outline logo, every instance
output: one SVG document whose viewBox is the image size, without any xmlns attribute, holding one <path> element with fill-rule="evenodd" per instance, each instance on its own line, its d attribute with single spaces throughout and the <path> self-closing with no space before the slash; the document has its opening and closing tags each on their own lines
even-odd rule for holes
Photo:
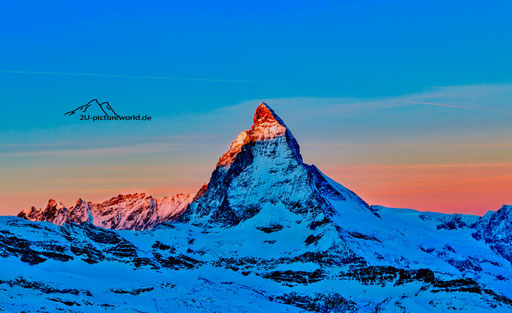
<svg viewBox="0 0 512 313">
<path fill-rule="evenodd" d="M 100 103 L 97 99 L 93 99 L 86 103 L 87 104 L 82 105 L 71 111 L 64 113 L 64 115 L 68 116 L 72 116 L 79 112 L 80 120 L 91 121 L 151 121 L 152 117 L 148 115 L 135 114 L 129 115 L 119 115 L 112 107 L 107 101 Z M 80 114 L 83 113 L 87 113 L 90 108 L 99 108 L 103 114 L 98 114 L 94 115 L 88 114 Z"/>
</svg>

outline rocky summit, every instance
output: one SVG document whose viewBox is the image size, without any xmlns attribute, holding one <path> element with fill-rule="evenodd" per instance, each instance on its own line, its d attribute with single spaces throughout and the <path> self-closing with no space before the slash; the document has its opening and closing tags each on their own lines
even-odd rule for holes
<svg viewBox="0 0 512 313">
<path fill-rule="evenodd" d="M 326 176 L 316 167 L 303 162 L 298 143 L 281 118 L 264 102 L 256 109 L 253 125 L 237 137 L 229 149 L 219 160 L 208 182 L 194 195 L 155 199 L 144 194 L 118 196 L 99 204 L 79 200 L 71 209 L 51 199 L 46 208 L 22 211 L 18 217 L 0 217 L 0 255 L 3 265 L 0 269 L 0 311 L 53 312 L 325 312 L 512 312 L 512 239 L 510 235 L 512 216 L 511 206 L 479 216 L 425 212 L 369 205 L 353 192 Z"/>
</svg>

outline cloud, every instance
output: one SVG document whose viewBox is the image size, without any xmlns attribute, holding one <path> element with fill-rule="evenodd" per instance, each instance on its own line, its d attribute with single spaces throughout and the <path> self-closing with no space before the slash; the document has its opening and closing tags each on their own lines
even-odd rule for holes
<svg viewBox="0 0 512 313">
<path fill-rule="evenodd" d="M 5 152 L 0 152 L 0 157 L 9 157 L 13 158 L 24 157 L 53 156 L 66 157 L 89 156 L 98 155 L 98 156 L 119 155 L 132 155 L 136 153 L 142 154 L 157 153 L 169 150 L 176 147 L 169 145 L 163 146 L 160 144 L 134 144 L 129 146 L 103 147 L 97 147 L 85 146 L 81 148 L 71 147 L 61 147 L 58 149 L 47 149 L 27 151 Z"/>
<path fill-rule="evenodd" d="M 420 92 L 388 97 L 360 98 L 338 97 L 303 97 L 269 98 L 242 101 L 239 106 L 254 105 L 260 101 L 265 101 L 273 107 L 288 109 L 304 114 L 308 112 L 317 113 L 347 113 L 391 109 L 405 107 L 414 107 L 420 105 L 440 109 L 494 113 L 505 114 L 512 114 L 510 103 L 512 99 L 512 83 L 501 83 L 497 84 L 482 84 L 455 86 L 435 87 Z"/>
<path fill-rule="evenodd" d="M 409 100 L 403 100 L 403 102 L 414 104 L 418 104 L 431 106 L 435 106 L 447 108 L 456 109 L 460 109 L 474 111 L 479 111 L 477 109 L 465 106 L 459 105 L 453 105 L 437 103 L 429 102 L 424 102 Z"/>
<path fill-rule="evenodd" d="M 58 72 L 36 71 L 7 70 L 0 70 L 0 73 L 20 74 L 51 75 L 81 76 L 86 77 L 101 77 L 116 78 L 139 79 L 162 80 L 187 81 L 209 82 L 230 83 L 257 83 L 256 81 L 244 80 L 229 79 L 217 78 L 189 78 L 179 77 L 159 76 L 137 75 L 122 75 L 118 74 L 96 73 L 88 73 L 66 72 Z"/>
</svg>

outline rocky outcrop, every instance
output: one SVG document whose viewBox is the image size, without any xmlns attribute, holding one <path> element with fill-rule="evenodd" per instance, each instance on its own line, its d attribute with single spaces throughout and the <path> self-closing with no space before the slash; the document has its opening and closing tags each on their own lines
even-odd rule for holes
<svg viewBox="0 0 512 313">
<path fill-rule="evenodd" d="M 478 220 L 475 226 L 475 231 L 473 234 L 474 239 L 482 240 L 492 248 L 496 252 L 512 263 L 512 205 L 505 205 L 496 212 L 490 211 Z"/>
</svg>

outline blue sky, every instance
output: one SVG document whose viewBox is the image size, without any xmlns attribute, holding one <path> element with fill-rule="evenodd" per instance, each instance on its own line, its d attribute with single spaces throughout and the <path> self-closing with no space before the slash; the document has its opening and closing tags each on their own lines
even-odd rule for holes
<svg viewBox="0 0 512 313">
<path fill-rule="evenodd" d="M 0 119 L 0 168 L 8 172 L 1 183 L 10 186 L 3 196 L 18 199 L 22 196 L 40 207 L 47 194 L 69 199 L 85 194 L 96 200 L 108 197 L 111 193 L 145 189 L 162 194 L 179 191 L 181 182 L 189 192 L 207 179 L 217 159 L 238 132 L 250 126 L 252 112 L 260 100 L 266 100 L 283 118 L 302 142 L 309 162 L 329 168 L 382 164 L 504 164 L 510 157 L 510 115 L 512 59 L 512 3 L 508 1 L 295 1 L 275 2 L 265 1 L 107 2 L 14 2 L 0 4 L 0 92 L 3 101 Z M 94 98 L 109 101 L 120 114 L 140 113 L 153 115 L 154 121 L 145 124 L 111 123 L 86 124 L 62 114 Z M 129 179 L 123 176 L 102 187 L 90 176 L 88 184 L 64 191 L 66 175 L 86 176 L 91 167 L 140 166 L 147 163 L 180 167 L 177 172 L 167 171 L 165 177 L 154 178 L 155 172 L 136 171 L 137 175 Z M 381 189 L 373 194 L 365 190 L 368 183 L 333 170 L 328 174 L 377 202 L 391 192 Z M 465 205 L 448 200 L 430 205 L 386 199 L 383 204 L 454 211 Z M 50 174 L 54 179 L 43 186 L 30 185 Z M 475 200 L 474 212 L 491 209 Z M 387 171 L 372 179 L 386 182 Z M 398 154 L 396 146 L 405 144 L 405 152 Z M 500 196 L 490 206 L 509 200 Z M 324 147 L 306 148 L 319 141 Z M 493 145 L 491 150 L 482 150 L 482 144 Z M 108 177 L 97 174 L 98 180 L 105 182 Z M 454 143 L 466 146 L 455 149 Z"/>
<path fill-rule="evenodd" d="M 430 87 L 502 82 L 509 81 L 512 70 L 512 35 L 509 14 L 512 8 L 510 1 L 345 1 L 305 2 L 226 1 L 136 2 L 16 2 L 2 3 L 0 36 L 3 48 L 0 52 L 0 70 L 87 73 L 256 81 L 251 83 L 180 81 L 158 81 L 146 79 L 84 77 L 53 75 L 1 74 L 0 78 L 6 94 L 3 98 L 10 101 L 23 101 L 23 106 L 43 106 L 33 102 L 31 95 L 52 99 L 57 107 L 80 103 L 92 97 L 105 98 L 126 106 L 135 106 L 144 101 L 156 114 L 167 114 L 171 105 L 174 110 L 204 110 L 236 103 L 248 99 L 307 96 L 332 97 L 364 97 L 397 95 L 421 91 Z M 30 95 L 20 96 L 28 86 Z"/>
</svg>

